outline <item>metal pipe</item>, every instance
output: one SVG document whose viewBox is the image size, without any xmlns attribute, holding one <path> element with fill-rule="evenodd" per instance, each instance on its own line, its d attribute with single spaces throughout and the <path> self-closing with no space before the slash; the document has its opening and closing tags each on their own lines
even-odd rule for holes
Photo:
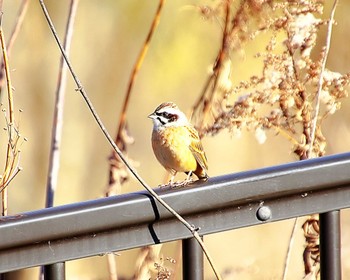
<svg viewBox="0 0 350 280">
<path fill-rule="evenodd" d="M 144 191 L 78 203 L 29 212 L 14 216 L 2 217 L 0 224 L 0 273 L 35 266 L 51 264 L 154 244 L 182 239 L 191 238 L 192 233 L 150 196 Z M 317 213 L 322 213 L 350 207 L 350 153 L 336 155 L 291 163 L 272 167 L 209 178 L 206 182 L 198 181 L 183 188 L 156 189 L 159 195 L 191 224 L 199 228 L 199 235 L 204 235 L 249 226 Z"/>
<path fill-rule="evenodd" d="M 202 280 L 204 276 L 203 259 L 203 253 L 202 249 L 198 243 L 195 238 L 188 238 L 190 239 L 186 239 L 182 240 L 182 248 L 183 270 L 183 278 L 181 279 Z"/>
<path fill-rule="evenodd" d="M 320 214 L 320 253 L 321 279 L 341 280 L 341 249 L 340 218 L 340 211 L 338 210 Z"/>
<path fill-rule="evenodd" d="M 60 263 L 51 264 L 51 265 L 44 266 L 44 280 L 65 280 L 65 264 L 64 262 L 60 262 Z"/>
</svg>

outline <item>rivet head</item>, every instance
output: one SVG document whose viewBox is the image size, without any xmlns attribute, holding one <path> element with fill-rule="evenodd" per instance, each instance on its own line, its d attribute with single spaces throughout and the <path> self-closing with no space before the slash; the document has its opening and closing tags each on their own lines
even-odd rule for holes
<svg viewBox="0 0 350 280">
<path fill-rule="evenodd" d="M 271 209 L 267 206 L 261 206 L 257 211 L 256 215 L 259 220 L 262 221 L 266 221 L 270 219 L 271 219 L 272 215 Z"/>
</svg>

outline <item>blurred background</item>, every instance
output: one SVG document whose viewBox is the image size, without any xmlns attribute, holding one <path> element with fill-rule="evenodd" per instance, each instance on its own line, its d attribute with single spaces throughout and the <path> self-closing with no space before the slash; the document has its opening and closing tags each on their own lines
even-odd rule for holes
<svg viewBox="0 0 350 280">
<path fill-rule="evenodd" d="M 159 26 L 151 42 L 150 48 L 134 85 L 128 112 L 128 126 L 136 142 L 129 146 L 129 156 L 138 162 L 137 171 L 152 187 L 163 183 L 165 172 L 155 158 L 150 143 L 152 123 L 147 117 L 163 101 L 174 101 L 183 111 L 188 112 L 200 94 L 221 43 L 221 26 L 213 20 L 205 20 L 194 6 L 210 4 L 214 1 L 177 0 L 166 2 Z M 29 9 L 9 59 L 15 101 L 16 117 L 21 134 L 29 139 L 21 147 L 21 165 L 23 169 L 9 187 L 9 215 L 42 208 L 45 204 L 46 185 L 55 94 L 60 57 L 60 53 L 37 1 L 30 1 Z M 71 60 L 77 74 L 101 118 L 113 137 L 116 132 L 121 108 L 131 70 L 151 24 L 158 2 L 129 0 L 113 1 L 81 0 L 78 7 L 71 51 Z M 108 178 L 108 159 L 111 149 L 92 117 L 69 75 L 66 96 L 62 146 L 58 188 L 55 198 L 55 205 L 60 205 L 99 198 L 105 194 Z M 285 221 L 207 236 L 205 240 L 219 269 L 238 279 L 281 279 L 282 272 L 293 221 Z M 266 143 L 259 145 L 252 132 L 244 132 L 239 138 L 224 131 L 214 137 L 204 137 L 203 142 L 209 162 L 209 175 L 213 176 L 270 166 L 297 160 L 288 141 L 284 138 L 268 132 Z M 341 0 L 335 14 L 337 24 L 334 28 L 327 68 L 340 73 L 350 72 L 350 52 L 347 40 L 350 36 L 350 1 Z M 344 99 L 340 110 L 325 120 L 323 130 L 328 143 L 327 155 L 350 151 L 350 99 Z M 107 263 L 103 256 L 67 262 L 67 279 L 108 279 Z M 259 47 L 258 40 L 246 45 L 243 53 L 232 54 L 232 79 L 233 85 L 260 71 L 253 57 Z M 301 279 L 303 275 L 302 253 L 304 248 L 304 241 L 301 226 L 304 220 L 300 219 L 292 253 L 288 279 Z M 350 239 L 350 210 L 344 210 L 341 215 L 342 221 L 342 239 L 343 279 L 350 279 Z M 48 0 L 46 4 L 60 36 L 63 40 L 69 5 L 69 0 L 56 1 Z M 120 276 L 131 277 L 134 272 L 138 249 L 121 253 L 117 259 Z M 4 2 L 3 22 L 5 38 L 11 33 L 21 1 L 13 0 Z M 0 134 L 0 164 L 4 166 L 7 140 L 7 132 L 2 130 Z M 177 244 L 172 242 L 161 251 L 164 257 L 177 258 Z M 132 178 L 123 188 L 123 192 L 141 191 L 141 186 Z M 34 268 L 22 273 L 21 279 L 37 279 L 38 269 Z M 325 26 L 319 35 L 320 48 L 325 40 Z M 332 3 L 327 0 L 324 18 L 328 17 Z M 212 273 L 206 263 L 206 279 L 213 279 Z M 1 95 L 1 101 L 7 107 L 6 92 Z M 1 127 L 5 127 L 5 116 L 0 116 Z"/>
</svg>

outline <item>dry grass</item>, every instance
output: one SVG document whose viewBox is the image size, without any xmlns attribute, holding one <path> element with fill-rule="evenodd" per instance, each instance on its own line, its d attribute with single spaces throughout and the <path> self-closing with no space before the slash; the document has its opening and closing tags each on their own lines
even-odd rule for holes
<svg viewBox="0 0 350 280">
<path fill-rule="evenodd" d="M 213 70 L 199 99 L 194 106 L 193 117 L 203 136 L 208 135 L 214 136 L 223 130 L 227 130 L 236 136 L 243 129 L 253 132 L 260 145 L 267 140 L 266 131 L 271 130 L 277 135 L 283 136 L 290 142 L 292 151 L 300 160 L 323 156 L 326 150 L 327 140 L 323 133 L 323 121 L 340 109 L 342 100 L 348 96 L 347 88 L 350 81 L 350 73 L 343 74 L 327 69 L 326 64 L 330 47 L 332 29 L 337 1 L 335 1 L 329 19 L 323 21 L 323 1 L 306 0 L 278 2 L 270 1 L 241 1 L 240 7 L 234 13 L 231 1 L 219 1 L 213 8 L 203 7 L 199 10 L 208 18 L 215 17 L 223 23 L 222 46 L 213 65 Z M 256 54 L 256 59 L 262 61 L 261 74 L 251 76 L 248 80 L 242 81 L 237 85 L 233 84 L 231 78 L 232 66 L 229 54 L 243 48 L 247 42 L 257 40 L 262 34 L 270 36 L 264 50 Z M 304 224 L 306 247 L 304 254 L 305 274 L 308 279 L 316 278 L 319 272 L 318 229 L 318 219 L 310 217 Z M 319 55 L 314 52 L 320 28 L 328 24 L 326 42 Z M 285 267 L 288 268 L 288 260 Z"/>
</svg>

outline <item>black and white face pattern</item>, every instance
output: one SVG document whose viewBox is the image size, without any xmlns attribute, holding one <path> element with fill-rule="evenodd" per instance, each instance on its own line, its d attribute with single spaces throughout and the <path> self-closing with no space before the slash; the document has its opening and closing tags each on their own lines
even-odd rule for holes
<svg viewBox="0 0 350 280">
<path fill-rule="evenodd" d="M 179 110 L 177 106 L 173 103 L 167 102 L 169 103 L 164 103 L 157 107 L 155 111 L 148 117 L 152 118 L 154 124 L 154 128 L 173 126 L 177 126 L 186 125 L 188 124 L 188 121 L 184 113 Z"/>
<path fill-rule="evenodd" d="M 177 121 L 179 117 L 178 114 L 174 113 L 172 113 L 162 110 L 164 111 L 156 112 L 158 111 L 154 112 L 154 113 L 158 121 L 163 125 L 167 124 L 168 123 L 175 122 Z"/>
</svg>

